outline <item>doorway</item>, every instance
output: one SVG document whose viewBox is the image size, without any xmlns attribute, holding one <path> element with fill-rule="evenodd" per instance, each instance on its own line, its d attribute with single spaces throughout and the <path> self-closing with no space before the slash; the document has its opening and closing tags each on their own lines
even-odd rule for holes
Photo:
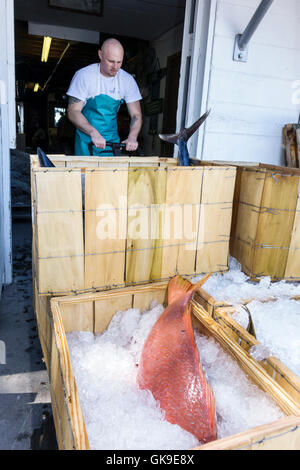
<svg viewBox="0 0 300 470">
<path fill-rule="evenodd" d="M 166 82 L 165 91 L 165 95 L 163 112 L 163 116 L 162 133 L 167 134 L 176 133 L 176 125 L 177 107 L 179 83 L 180 76 L 181 56 L 181 51 L 168 57 L 167 64 Z M 174 145 L 164 141 L 161 141 L 161 149 L 160 153 L 162 157 L 172 157 L 174 150 Z"/>
</svg>

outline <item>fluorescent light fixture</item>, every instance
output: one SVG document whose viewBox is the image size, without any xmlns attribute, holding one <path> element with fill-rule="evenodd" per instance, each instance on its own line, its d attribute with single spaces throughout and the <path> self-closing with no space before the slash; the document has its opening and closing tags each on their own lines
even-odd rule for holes
<svg viewBox="0 0 300 470">
<path fill-rule="evenodd" d="M 43 62 L 47 62 L 51 45 L 52 39 L 52 37 L 46 36 L 45 35 L 43 42 L 43 47 L 42 51 L 41 60 Z"/>
<path fill-rule="evenodd" d="M 35 83 L 33 90 L 34 92 L 38 92 L 38 91 L 40 87 L 41 86 L 37 83 Z"/>
</svg>

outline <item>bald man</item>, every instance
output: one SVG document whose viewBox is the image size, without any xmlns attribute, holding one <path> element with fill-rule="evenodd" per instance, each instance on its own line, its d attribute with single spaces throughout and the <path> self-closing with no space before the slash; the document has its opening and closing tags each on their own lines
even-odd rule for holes
<svg viewBox="0 0 300 470">
<path fill-rule="evenodd" d="M 105 142 L 120 142 L 117 123 L 117 114 L 121 104 L 126 103 L 131 120 L 128 138 L 124 141 L 127 151 L 135 151 L 138 147 L 137 139 L 142 125 L 142 116 L 140 102 L 142 98 L 136 82 L 133 77 L 121 68 L 124 56 L 124 51 L 120 42 L 112 38 L 105 41 L 98 53 L 100 63 L 93 64 L 76 71 L 67 93 L 69 97 L 68 116 L 71 122 L 76 126 L 75 149 L 75 155 L 90 155 L 88 146 L 91 141 L 94 146 L 94 156 L 108 156 L 113 155 L 112 150 Z"/>
</svg>

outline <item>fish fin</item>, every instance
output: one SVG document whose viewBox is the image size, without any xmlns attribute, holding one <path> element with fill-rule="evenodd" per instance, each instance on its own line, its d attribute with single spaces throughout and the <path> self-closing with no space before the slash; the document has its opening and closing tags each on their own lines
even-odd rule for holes
<svg viewBox="0 0 300 470">
<path fill-rule="evenodd" d="M 176 133 L 178 134 L 159 134 L 159 137 L 160 139 L 170 143 L 177 144 L 177 142 L 181 135 L 181 133 Z"/>
<path fill-rule="evenodd" d="M 177 144 L 180 139 L 186 142 L 196 131 L 203 123 L 206 119 L 210 113 L 211 109 L 204 114 L 194 123 L 190 126 L 191 127 L 181 129 L 178 133 L 174 134 L 159 134 L 160 139 L 170 143 Z"/>
<path fill-rule="evenodd" d="M 193 124 L 190 127 L 185 129 L 185 130 L 186 138 L 185 136 L 186 141 L 190 138 L 203 123 L 206 119 L 210 113 L 211 109 L 204 114 Z"/>
<path fill-rule="evenodd" d="M 183 294 L 190 290 L 193 286 L 193 284 L 189 281 L 183 278 L 179 275 L 177 275 L 170 280 L 168 286 L 168 304 L 170 304 Z"/>
<path fill-rule="evenodd" d="M 37 147 L 37 152 L 40 166 L 43 167 L 55 167 L 55 166 L 40 147 Z"/>
</svg>

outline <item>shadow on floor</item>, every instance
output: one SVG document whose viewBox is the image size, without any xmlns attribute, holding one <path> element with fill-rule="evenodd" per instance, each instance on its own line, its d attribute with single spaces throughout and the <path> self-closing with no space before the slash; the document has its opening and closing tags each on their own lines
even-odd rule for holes
<svg viewBox="0 0 300 470">
<path fill-rule="evenodd" d="M 48 377 L 39 340 L 35 315 L 33 309 L 31 245 L 32 241 L 31 220 L 27 219 L 13 220 L 13 283 L 4 287 L 0 300 L 0 339 L 5 346 L 5 363 L 0 365 L 0 450 L 35 450 L 40 449 L 55 450 L 57 447 L 52 416 Z"/>
</svg>

